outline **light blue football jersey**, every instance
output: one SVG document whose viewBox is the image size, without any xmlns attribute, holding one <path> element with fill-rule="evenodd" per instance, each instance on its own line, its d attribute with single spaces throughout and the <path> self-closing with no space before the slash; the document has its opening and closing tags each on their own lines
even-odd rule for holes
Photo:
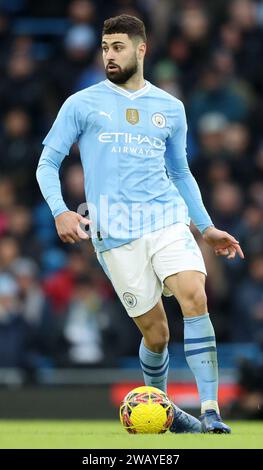
<svg viewBox="0 0 263 470">
<path fill-rule="evenodd" d="M 181 101 L 146 81 L 144 87 L 137 91 L 128 91 L 106 80 L 69 97 L 62 106 L 50 131 L 42 143 L 50 149 L 58 156 L 58 169 L 64 156 L 68 154 L 73 143 L 78 143 L 84 173 L 85 193 L 92 225 L 91 229 L 93 242 L 97 251 L 101 252 L 125 244 L 146 234 L 177 222 L 190 223 L 188 211 L 189 205 L 193 208 L 193 218 L 197 211 L 196 222 L 201 230 L 213 223 L 202 204 L 201 197 L 197 186 L 191 193 L 191 188 L 196 184 L 193 176 L 188 189 L 186 176 L 189 172 L 186 156 L 186 121 L 184 107 Z M 47 202 L 53 201 L 50 206 L 55 217 L 66 210 L 60 193 L 53 199 L 44 188 L 49 174 L 41 175 L 41 169 L 47 168 L 44 154 L 39 161 L 38 178 L 39 184 Z M 186 194 L 186 198 L 181 195 L 182 191 Z M 186 184 L 185 188 L 181 190 L 182 184 Z M 191 200 L 184 202 L 189 196 Z"/>
</svg>

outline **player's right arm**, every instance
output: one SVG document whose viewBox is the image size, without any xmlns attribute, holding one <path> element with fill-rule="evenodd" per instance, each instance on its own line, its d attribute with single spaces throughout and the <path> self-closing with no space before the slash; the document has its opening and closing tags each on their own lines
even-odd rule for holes
<svg viewBox="0 0 263 470">
<path fill-rule="evenodd" d="M 74 243 L 80 239 L 87 238 L 87 234 L 80 228 L 80 222 L 86 225 L 91 222 L 79 214 L 69 210 L 64 201 L 62 195 L 59 174 L 59 170 L 62 162 L 69 151 L 73 143 L 77 141 L 82 131 L 82 121 L 80 113 L 77 110 L 73 97 L 70 97 L 64 104 L 60 110 L 56 119 L 49 133 L 43 142 L 44 146 L 39 162 L 36 175 L 41 191 L 45 199 L 48 204 L 55 219 L 55 223 L 59 237 L 64 242 Z"/>
</svg>

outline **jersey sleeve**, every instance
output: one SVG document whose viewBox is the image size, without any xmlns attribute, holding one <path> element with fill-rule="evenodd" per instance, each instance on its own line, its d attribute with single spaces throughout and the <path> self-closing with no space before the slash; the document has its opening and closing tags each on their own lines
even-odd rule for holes
<svg viewBox="0 0 263 470">
<path fill-rule="evenodd" d="M 201 233 L 208 227 L 214 225 L 204 206 L 198 185 L 189 168 L 187 159 L 186 146 L 187 125 L 184 107 L 183 103 L 178 99 L 176 109 L 176 114 L 174 118 L 174 125 L 172 129 L 171 135 L 167 140 L 166 144 L 165 161 L 167 172 L 170 179 L 176 187 L 183 198 L 188 208 L 189 214 L 191 219 Z"/>
<path fill-rule="evenodd" d="M 82 132 L 83 128 L 83 120 L 81 116 L 80 109 L 78 109 L 76 97 L 73 95 L 67 99 L 62 106 L 49 132 L 43 142 L 43 145 L 47 146 L 54 149 L 55 151 L 63 153 L 64 155 L 68 155 L 71 147 L 73 143 L 77 142 Z"/>
<path fill-rule="evenodd" d="M 45 146 L 42 152 L 37 168 L 36 177 L 42 193 L 51 210 L 53 216 L 55 217 L 66 211 L 69 211 L 63 199 L 60 182 L 59 174 L 59 170 L 62 162 L 65 157 L 63 153 L 58 152 L 51 147 Z"/>
</svg>

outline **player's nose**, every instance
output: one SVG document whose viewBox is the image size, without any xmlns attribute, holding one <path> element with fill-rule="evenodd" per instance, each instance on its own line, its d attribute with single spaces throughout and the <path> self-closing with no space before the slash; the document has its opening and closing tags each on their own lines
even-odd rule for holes
<svg viewBox="0 0 263 470">
<path fill-rule="evenodd" d="M 105 56 L 108 61 L 108 62 L 113 61 L 114 61 L 114 51 L 110 49 L 109 49 L 106 54 L 106 56 Z"/>
</svg>

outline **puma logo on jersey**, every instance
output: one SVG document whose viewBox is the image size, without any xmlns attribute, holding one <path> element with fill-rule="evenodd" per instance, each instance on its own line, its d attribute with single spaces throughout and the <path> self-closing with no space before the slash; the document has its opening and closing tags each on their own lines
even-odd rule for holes
<svg viewBox="0 0 263 470">
<path fill-rule="evenodd" d="M 99 114 L 105 116 L 110 120 L 112 120 L 111 114 L 113 113 L 113 111 L 110 113 L 107 113 L 103 111 L 100 111 Z"/>
</svg>

